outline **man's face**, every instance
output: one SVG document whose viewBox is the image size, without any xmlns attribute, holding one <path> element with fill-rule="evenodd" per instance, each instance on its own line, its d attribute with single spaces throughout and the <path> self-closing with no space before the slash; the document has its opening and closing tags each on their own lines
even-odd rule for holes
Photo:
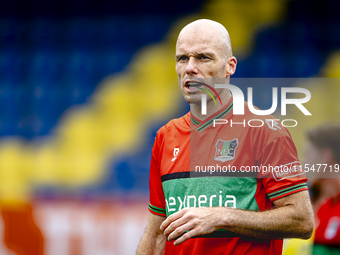
<svg viewBox="0 0 340 255">
<path fill-rule="evenodd" d="M 226 67 L 226 61 L 227 63 L 225 48 L 219 36 L 212 32 L 207 31 L 204 33 L 199 33 L 196 31 L 191 33 L 187 32 L 180 35 L 177 42 L 176 49 L 176 70 L 180 87 L 185 100 L 190 103 L 200 103 L 201 99 L 202 90 L 190 85 L 195 85 L 194 82 L 198 81 L 207 83 L 212 79 L 204 80 L 208 78 L 226 78 L 227 74 Z M 209 84 L 213 86 L 215 84 Z"/>
</svg>

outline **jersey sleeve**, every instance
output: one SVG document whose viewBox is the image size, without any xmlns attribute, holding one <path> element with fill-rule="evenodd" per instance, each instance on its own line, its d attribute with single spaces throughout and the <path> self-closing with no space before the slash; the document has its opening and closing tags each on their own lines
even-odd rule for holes
<svg viewBox="0 0 340 255">
<path fill-rule="evenodd" d="M 296 148 L 288 131 L 283 130 L 274 137 L 270 134 L 269 141 L 262 151 L 257 163 L 262 166 L 266 166 L 260 174 L 261 181 L 270 200 L 272 201 L 304 190 L 308 190 L 306 174 L 301 167 L 297 154 Z M 269 132 L 275 132 L 274 130 Z"/>
<path fill-rule="evenodd" d="M 149 188 L 150 192 L 149 201 L 149 211 L 154 214 L 161 216 L 166 216 L 165 203 L 165 199 L 161 180 L 160 171 L 160 151 L 163 140 L 163 127 L 157 133 L 152 152 L 150 167 Z"/>
</svg>

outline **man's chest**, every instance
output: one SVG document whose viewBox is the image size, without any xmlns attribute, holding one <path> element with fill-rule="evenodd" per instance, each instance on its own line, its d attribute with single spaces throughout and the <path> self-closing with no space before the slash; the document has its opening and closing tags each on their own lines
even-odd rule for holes
<svg viewBox="0 0 340 255">
<path fill-rule="evenodd" d="M 240 130 L 237 132 L 210 132 L 203 135 L 196 132 L 188 132 L 186 135 L 176 134 L 166 137 L 160 152 L 161 156 L 160 167 L 160 172 L 161 176 L 174 173 L 191 171 L 192 172 L 197 172 L 212 171 L 212 173 L 220 171 L 224 172 L 233 170 L 238 172 L 243 169 L 248 169 L 256 164 L 255 160 L 257 153 L 252 146 L 253 142 L 248 132 L 243 132 Z"/>
</svg>

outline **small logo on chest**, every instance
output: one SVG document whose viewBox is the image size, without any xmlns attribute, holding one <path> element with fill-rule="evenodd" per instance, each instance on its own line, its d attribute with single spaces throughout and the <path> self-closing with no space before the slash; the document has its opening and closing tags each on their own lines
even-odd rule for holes
<svg viewBox="0 0 340 255">
<path fill-rule="evenodd" d="M 216 147 L 216 151 L 214 159 L 218 161 L 224 162 L 232 160 L 235 158 L 235 151 L 238 146 L 238 140 L 236 137 L 235 139 L 226 141 L 219 139 L 218 140 L 215 146 Z"/>
<path fill-rule="evenodd" d="M 172 162 L 176 160 L 180 150 L 179 148 L 174 148 L 173 156 L 175 156 L 171 159 L 171 163 Z"/>
</svg>

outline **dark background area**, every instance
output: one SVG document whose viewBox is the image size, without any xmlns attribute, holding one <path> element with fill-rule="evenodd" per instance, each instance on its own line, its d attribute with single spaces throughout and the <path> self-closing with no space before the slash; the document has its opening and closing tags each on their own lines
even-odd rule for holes
<svg viewBox="0 0 340 255">
<path fill-rule="evenodd" d="M 56 1 L 0 1 L 0 138 L 11 136 L 21 136 L 28 142 L 35 138 L 52 134 L 62 114 L 71 106 L 86 103 L 100 81 L 107 76 L 125 70 L 134 54 L 144 46 L 162 41 L 173 23 L 181 17 L 199 12 L 205 1 L 177 0 L 164 3 L 157 1 Z M 238 62 L 238 68 L 234 77 L 295 77 L 312 77 L 320 75 L 320 70 L 329 54 L 340 47 L 340 17 L 337 13 L 340 9 L 340 2 L 334 0 L 316 1 L 296 0 L 289 2 L 287 15 L 282 22 L 259 30 L 256 35 L 251 54 Z M 165 123 L 157 123 L 149 130 L 146 144 L 136 153 L 122 157 L 111 164 L 107 180 L 101 186 L 84 189 L 84 192 L 120 192 L 126 190 L 147 191 L 148 167 L 153 140 L 157 129 Z M 255 104 L 261 108 L 267 109 L 271 102 L 266 99 L 259 98 L 254 90 Z M 44 188 L 41 194 L 50 195 L 50 188 Z M 177 116 L 183 115 L 189 108 L 184 108 Z"/>
</svg>

